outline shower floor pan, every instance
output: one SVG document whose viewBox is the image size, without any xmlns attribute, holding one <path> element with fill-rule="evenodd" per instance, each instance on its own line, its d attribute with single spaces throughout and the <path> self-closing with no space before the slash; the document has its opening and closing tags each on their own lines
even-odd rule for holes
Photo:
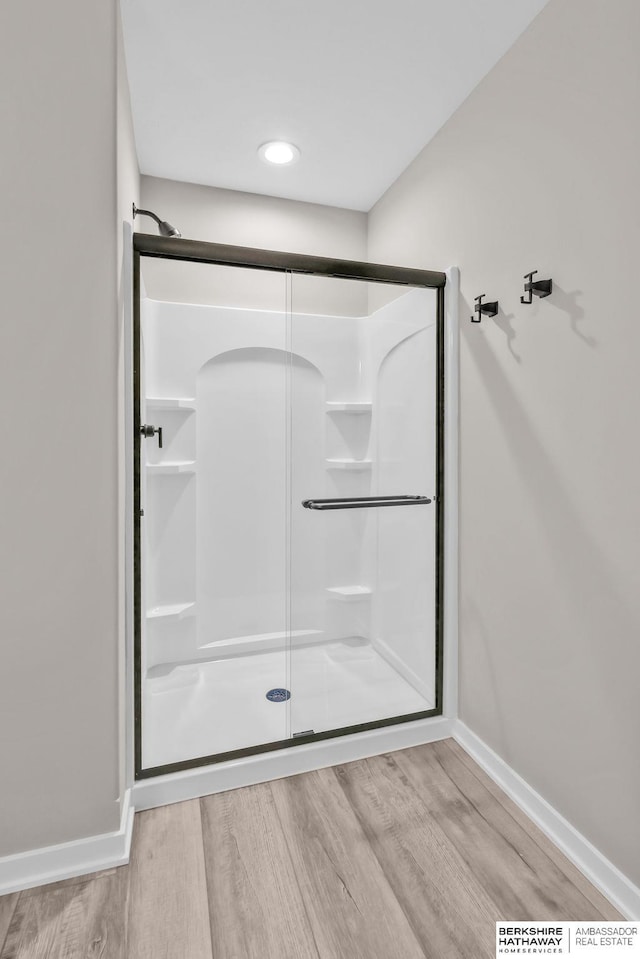
<svg viewBox="0 0 640 959">
<path fill-rule="evenodd" d="M 143 696 L 143 765 L 149 768 L 287 739 L 298 733 L 313 731 L 317 733 L 431 709 L 434 704 L 418 692 L 367 642 L 360 640 L 343 640 L 297 649 L 290 659 L 278 650 L 168 667 L 164 674 L 145 678 Z M 267 691 L 276 688 L 290 689 L 292 698 L 283 702 L 272 702 L 266 698 Z"/>
</svg>

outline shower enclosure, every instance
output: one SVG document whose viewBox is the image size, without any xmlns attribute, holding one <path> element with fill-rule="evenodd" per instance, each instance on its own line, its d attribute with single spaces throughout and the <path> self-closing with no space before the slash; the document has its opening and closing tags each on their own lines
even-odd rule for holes
<svg viewBox="0 0 640 959">
<path fill-rule="evenodd" d="M 135 774 L 138 779 L 442 713 L 444 274 L 137 234 L 134 238 L 134 334 Z"/>
</svg>

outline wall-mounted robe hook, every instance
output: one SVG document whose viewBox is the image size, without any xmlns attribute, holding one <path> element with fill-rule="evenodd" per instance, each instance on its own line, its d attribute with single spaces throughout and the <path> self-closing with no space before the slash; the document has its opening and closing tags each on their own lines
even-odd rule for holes
<svg viewBox="0 0 640 959">
<path fill-rule="evenodd" d="M 532 302 L 534 294 L 541 298 L 549 296 L 552 291 L 552 279 L 534 281 L 533 276 L 539 271 L 535 270 L 525 275 L 524 279 L 528 281 L 524 284 L 524 288 L 526 296 L 520 296 L 520 302 L 529 306 Z"/>
<path fill-rule="evenodd" d="M 476 318 L 473 314 L 470 318 L 471 322 L 476 323 L 480 323 L 483 315 L 490 316 L 494 316 L 498 313 L 499 305 L 498 301 L 483 303 L 482 298 L 487 294 L 482 294 L 475 297 L 475 301 L 474 311 L 478 314 Z"/>
</svg>

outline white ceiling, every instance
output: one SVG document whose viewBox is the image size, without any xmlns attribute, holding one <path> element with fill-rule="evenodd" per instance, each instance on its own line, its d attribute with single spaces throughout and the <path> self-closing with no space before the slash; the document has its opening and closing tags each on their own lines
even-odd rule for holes
<svg viewBox="0 0 640 959">
<path fill-rule="evenodd" d="M 121 0 L 129 81 L 139 161 L 143 174 L 368 211 L 546 4 L 545 0 L 246 0 Z M 302 151 L 300 162 L 289 168 L 268 167 L 257 155 L 257 147 L 272 138 L 293 141 Z"/>
</svg>

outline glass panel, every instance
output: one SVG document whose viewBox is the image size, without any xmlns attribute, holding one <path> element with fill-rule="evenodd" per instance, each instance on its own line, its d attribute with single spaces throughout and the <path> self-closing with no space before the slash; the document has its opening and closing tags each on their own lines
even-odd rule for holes
<svg viewBox="0 0 640 959">
<path fill-rule="evenodd" d="M 162 449 L 157 432 L 142 439 L 142 661 L 141 665 L 143 768 L 155 767 L 286 739 L 290 735 L 289 702 L 282 690 L 288 689 L 287 503 L 288 383 L 291 368 L 287 351 L 286 274 L 141 258 L 145 293 L 141 305 L 143 352 L 142 423 L 162 431 Z"/>
<path fill-rule="evenodd" d="M 293 275 L 291 298 L 291 521 L 291 734 L 322 732 L 426 711 L 435 707 L 436 625 L 435 621 L 436 363 L 436 291 L 328 278 Z M 394 497 L 363 507 L 363 497 Z"/>
</svg>

